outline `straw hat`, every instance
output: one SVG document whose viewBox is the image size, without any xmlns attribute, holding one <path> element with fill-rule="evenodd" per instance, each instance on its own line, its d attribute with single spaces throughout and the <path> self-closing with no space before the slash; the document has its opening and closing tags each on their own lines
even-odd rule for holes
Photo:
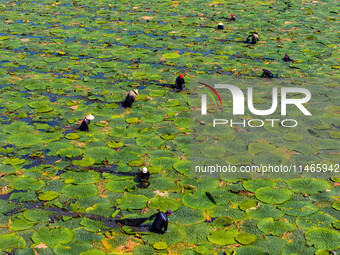
<svg viewBox="0 0 340 255">
<path fill-rule="evenodd" d="M 138 95 L 139 94 L 137 89 L 133 89 L 132 91 L 136 94 Z"/>
<path fill-rule="evenodd" d="M 149 170 L 145 167 L 144 166 L 141 170 L 142 173 L 146 174 L 148 171 Z"/>
<path fill-rule="evenodd" d="M 217 24 L 219 25 L 223 25 L 223 23 L 221 22 L 219 23 Z"/>
<path fill-rule="evenodd" d="M 95 117 L 91 114 L 90 114 L 86 116 L 86 119 L 91 120 L 93 120 Z"/>
</svg>

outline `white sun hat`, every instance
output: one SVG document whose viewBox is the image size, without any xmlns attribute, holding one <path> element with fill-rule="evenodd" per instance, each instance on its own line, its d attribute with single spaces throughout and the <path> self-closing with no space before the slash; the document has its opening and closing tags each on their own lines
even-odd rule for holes
<svg viewBox="0 0 340 255">
<path fill-rule="evenodd" d="M 90 114 L 86 116 L 86 119 L 91 120 L 93 120 L 95 117 L 91 114 Z"/>
<path fill-rule="evenodd" d="M 145 167 L 144 166 L 141 170 L 145 175 L 148 171 L 149 170 Z"/>
</svg>

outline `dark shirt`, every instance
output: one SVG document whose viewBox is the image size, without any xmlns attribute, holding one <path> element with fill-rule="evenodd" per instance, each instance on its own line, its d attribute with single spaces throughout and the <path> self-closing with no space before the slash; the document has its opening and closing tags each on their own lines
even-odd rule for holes
<svg viewBox="0 0 340 255">
<path fill-rule="evenodd" d="M 224 25 L 218 25 L 217 29 L 219 30 L 223 30 L 224 29 Z"/>
<path fill-rule="evenodd" d="M 79 130 L 86 132 L 90 131 L 89 130 L 89 128 L 90 120 L 89 120 L 85 118 L 84 117 L 83 122 L 82 120 L 80 127 L 79 125 Z"/>
<path fill-rule="evenodd" d="M 263 73 L 261 77 L 261 78 L 264 77 L 269 78 L 273 78 L 273 74 L 268 70 L 267 69 L 263 69 Z"/>
<path fill-rule="evenodd" d="M 177 77 L 175 83 L 175 85 L 177 89 L 182 90 L 183 89 L 183 85 L 185 84 L 184 78 Z"/>
<path fill-rule="evenodd" d="M 149 218 L 150 220 L 155 217 L 156 218 L 153 223 L 151 227 L 151 231 L 153 232 L 162 234 L 167 231 L 168 225 L 168 218 L 165 212 L 159 212 L 153 215 Z"/>
<path fill-rule="evenodd" d="M 131 107 L 136 98 L 136 94 L 134 92 L 130 91 L 126 97 L 122 104 L 125 107 Z"/>
<path fill-rule="evenodd" d="M 141 189 L 142 188 L 147 188 L 149 185 L 149 181 L 150 173 L 148 173 L 150 172 L 144 173 L 140 171 L 138 175 L 138 176 L 140 180 Z"/>
<path fill-rule="evenodd" d="M 285 55 L 283 59 L 283 61 L 287 62 L 292 61 L 294 61 L 288 56 L 290 55 L 286 54 Z"/>
</svg>

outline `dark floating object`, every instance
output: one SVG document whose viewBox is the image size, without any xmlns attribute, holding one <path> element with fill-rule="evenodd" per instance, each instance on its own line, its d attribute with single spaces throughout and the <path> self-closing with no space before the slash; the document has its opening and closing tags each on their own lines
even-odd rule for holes
<svg viewBox="0 0 340 255">
<path fill-rule="evenodd" d="M 90 121 L 94 119 L 95 118 L 94 116 L 90 114 L 91 115 L 86 116 L 82 121 L 80 127 L 79 125 L 79 130 L 86 132 L 87 132 L 89 131 L 89 127 Z"/>
<path fill-rule="evenodd" d="M 140 169 L 138 176 L 140 183 L 141 188 L 147 188 L 149 186 L 149 182 L 150 174 L 147 168 L 145 167 L 144 167 Z"/>
<path fill-rule="evenodd" d="M 212 193 L 206 192 L 206 196 L 210 199 L 209 200 L 215 204 L 216 204 L 216 202 L 211 194 Z"/>
<path fill-rule="evenodd" d="M 259 39 L 257 32 L 255 31 L 253 34 L 248 36 L 245 42 L 247 43 L 256 44 Z M 250 39 L 251 36 L 251 41 Z"/>
<path fill-rule="evenodd" d="M 150 230 L 153 232 L 157 233 L 162 234 L 167 231 L 168 225 L 168 216 L 172 215 L 173 214 L 171 210 L 167 210 L 166 213 L 160 211 L 157 213 L 151 216 L 149 219 L 150 220 L 153 218 L 155 218 Z"/>
<path fill-rule="evenodd" d="M 184 79 L 182 74 L 178 74 L 180 75 L 176 78 L 175 85 L 176 89 L 178 90 L 182 90 L 183 88 L 183 86 L 185 83 Z"/>
<path fill-rule="evenodd" d="M 138 226 L 145 222 L 145 221 L 149 219 L 150 218 L 139 218 L 137 219 L 116 219 L 115 221 L 120 224 L 122 225 L 133 226 Z"/>
<path fill-rule="evenodd" d="M 262 78 L 274 78 L 274 76 L 270 71 L 266 69 L 262 69 L 263 73 L 261 77 Z"/>
<path fill-rule="evenodd" d="M 287 53 L 286 53 L 283 59 L 283 61 L 288 62 L 293 61 L 295 61 L 291 59 Z"/>
<path fill-rule="evenodd" d="M 130 91 L 126 97 L 122 104 L 123 107 L 131 107 L 134 102 L 136 98 L 139 94 L 138 95 L 138 91 L 139 90 L 135 89 L 131 91 Z"/>
<path fill-rule="evenodd" d="M 223 30 L 224 28 L 224 26 L 222 22 L 221 21 L 218 25 L 217 29 L 219 30 Z"/>
</svg>

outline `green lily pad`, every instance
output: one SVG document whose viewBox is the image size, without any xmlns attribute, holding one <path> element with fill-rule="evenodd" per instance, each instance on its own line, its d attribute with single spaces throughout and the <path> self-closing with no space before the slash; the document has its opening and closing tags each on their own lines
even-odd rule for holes
<svg viewBox="0 0 340 255">
<path fill-rule="evenodd" d="M 196 209 L 207 209 L 212 208 L 215 204 L 214 202 L 210 200 L 208 196 L 207 197 L 206 192 L 194 192 L 196 193 L 192 194 L 187 193 L 183 195 L 182 200 L 183 204 L 189 207 Z"/>
<path fill-rule="evenodd" d="M 177 53 L 167 53 L 162 55 L 163 58 L 172 59 L 180 57 L 181 55 Z"/>
<path fill-rule="evenodd" d="M 190 168 L 190 161 L 186 160 L 185 161 L 181 161 L 174 163 L 173 168 L 178 172 L 186 176 L 189 176 Z"/>
<path fill-rule="evenodd" d="M 32 222 L 37 222 L 35 223 L 41 222 L 43 221 L 48 222 L 50 218 L 50 215 L 54 213 L 52 212 L 43 210 L 35 209 L 29 209 L 31 210 L 26 210 L 23 214 L 24 217 L 28 220 Z"/>
<path fill-rule="evenodd" d="M 139 119 L 135 117 L 131 118 L 127 118 L 126 121 L 127 123 L 132 124 L 139 122 Z"/>
<path fill-rule="evenodd" d="M 265 233 L 267 233 L 271 232 L 275 235 L 280 236 L 284 233 L 288 231 L 293 231 L 295 228 L 296 227 L 292 224 L 288 222 L 281 219 L 277 220 L 272 219 L 274 218 L 268 217 L 270 218 L 266 218 L 259 221 L 257 225 L 259 229 Z"/>
<path fill-rule="evenodd" d="M 317 212 L 315 213 L 307 216 L 301 217 L 297 217 L 296 222 L 297 226 L 303 229 L 306 229 L 320 227 L 328 227 L 332 226 L 332 222 L 336 219 L 332 216 L 326 213 L 322 212 Z"/>
<path fill-rule="evenodd" d="M 149 207 L 152 208 L 158 209 L 161 211 L 165 211 L 169 209 L 173 211 L 173 212 L 177 210 L 181 207 L 180 203 L 176 200 L 171 198 L 157 196 L 153 198 L 150 201 Z"/>
<path fill-rule="evenodd" d="M 317 207 L 310 202 L 294 201 L 289 201 L 291 202 L 287 202 L 279 206 L 279 207 L 285 214 L 295 216 L 306 216 L 314 213 L 318 211 L 320 209 Z"/>
<path fill-rule="evenodd" d="M 62 188 L 61 192 L 65 194 L 67 197 L 79 199 L 85 198 L 97 195 L 98 193 L 97 188 L 94 184 L 76 185 L 71 184 L 67 184 Z"/>
<path fill-rule="evenodd" d="M 178 224 L 185 225 L 190 225 L 194 226 L 194 224 L 201 223 L 206 220 L 205 214 L 203 210 L 193 209 L 186 206 L 181 206 L 171 217 L 171 222 L 174 222 Z"/>
<path fill-rule="evenodd" d="M 130 180 L 121 180 L 117 181 L 109 181 L 106 185 L 106 189 L 110 191 L 117 192 L 131 191 L 132 190 L 135 188 L 136 184 L 134 181 Z"/>
<path fill-rule="evenodd" d="M 32 146 L 38 144 L 40 144 L 42 141 L 41 137 L 31 134 L 16 134 L 18 135 L 13 135 L 7 139 L 8 143 L 17 146 L 27 147 Z"/>
<path fill-rule="evenodd" d="M 252 143 L 248 145 L 248 153 L 254 155 L 258 154 L 262 152 L 270 151 L 274 151 L 275 150 L 275 146 L 267 143 Z"/>
<path fill-rule="evenodd" d="M 235 239 L 238 243 L 247 245 L 250 244 L 254 243 L 257 239 L 257 236 L 252 234 L 246 233 L 240 233 L 242 234 L 238 234 L 235 238 Z"/>
<path fill-rule="evenodd" d="M 152 179 L 152 181 L 150 185 L 150 188 L 158 190 L 170 190 L 175 187 L 175 184 L 173 180 L 169 178 L 159 177 L 160 178 L 156 178 Z"/>
<path fill-rule="evenodd" d="M 83 159 L 79 160 L 74 160 L 73 159 L 72 164 L 76 166 L 86 167 L 91 166 L 95 163 L 95 159 L 94 159 L 91 157 L 84 157 Z"/>
<path fill-rule="evenodd" d="M 58 62 L 62 60 L 62 58 L 58 57 L 50 57 L 48 58 L 44 58 L 44 61 L 48 63 L 54 63 Z"/>
<path fill-rule="evenodd" d="M 76 240 L 66 245 L 57 244 L 54 248 L 54 252 L 58 255 L 68 255 L 72 250 L 72 253 L 76 254 L 80 254 L 83 252 L 88 251 L 93 249 L 91 244 L 79 241 L 80 240 Z"/>
<path fill-rule="evenodd" d="M 99 180 L 100 176 L 100 174 L 96 172 L 92 171 L 88 172 L 69 172 L 65 173 L 60 176 L 62 181 L 68 184 L 90 184 L 95 183 Z"/>
<path fill-rule="evenodd" d="M 208 240 L 212 243 L 219 245 L 228 245 L 235 244 L 237 243 L 235 239 L 238 234 L 240 234 L 238 231 L 234 230 L 216 230 L 218 231 L 214 231 L 209 235 L 208 236 Z"/>
<path fill-rule="evenodd" d="M 58 244 L 67 244 L 71 242 L 74 238 L 74 236 L 75 236 L 73 231 L 65 227 L 61 226 L 56 228 L 51 229 L 47 228 L 42 228 L 36 231 L 32 236 L 32 240 L 37 244 L 43 243 L 52 248 L 53 248 Z"/>
<path fill-rule="evenodd" d="M 142 209 L 146 207 L 149 199 L 146 197 L 142 195 L 136 195 L 128 194 L 124 196 L 117 199 L 116 201 L 118 205 L 119 208 L 123 210 L 129 209 Z"/>
<path fill-rule="evenodd" d="M 168 244 L 164 242 L 160 241 L 161 242 L 157 242 L 153 244 L 153 248 L 157 250 L 163 250 L 168 248 Z"/>
<path fill-rule="evenodd" d="M 149 115 L 146 115 L 141 118 L 142 120 L 142 121 L 151 123 L 155 123 L 163 121 L 164 117 L 161 115 L 151 114 L 147 114 Z"/>
<path fill-rule="evenodd" d="M 26 243 L 23 237 L 15 235 L 16 234 L 6 234 L 0 236 L 0 251 L 9 252 L 10 252 L 15 249 L 24 248 L 26 247 Z"/>
<path fill-rule="evenodd" d="M 313 245 L 317 248 L 320 249 L 331 250 L 335 250 L 340 248 L 340 233 L 337 231 L 332 229 L 324 228 L 313 228 L 306 231 L 305 236 L 307 240 L 307 244 L 309 245 Z"/>
<path fill-rule="evenodd" d="M 277 182 L 273 181 L 275 180 L 258 179 L 254 179 L 252 180 L 248 180 L 244 182 L 243 183 L 243 187 L 247 190 L 251 192 L 255 192 L 258 189 L 264 187 L 278 187 Z"/>
<path fill-rule="evenodd" d="M 256 190 L 255 194 L 256 198 L 263 202 L 268 203 L 277 204 L 281 204 L 288 200 L 293 196 L 293 192 L 292 192 L 289 190 L 284 188 L 280 189 L 276 189 L 271 187 L 264 187 Z"/>
<path fill-rule="evenodd" d="M 36 223 L 27 220 L 21 215 L 20 215 L 16 217 L 11 217 L 11 220 L 9 225 L 9 229 L 15 231 L 20 231 L 32 228 L 35 224 Z"/>
<path fill-rule="evenodd" d="M 29 189 L 34 190 L 38 190 L 42 189 L 45 185 L 45 182 L 41 180 L 31 177 L 23 177 L 15 180 L 14 184 L 14 188 L 18 190 L 27 190 Z"/>
<path fill-rule="evenodd" d="M 305 194 L 312 194 L 323 191 L 327 189 L 330 189 L 330 186 L 326 181 L 317 179 L 291 179 L 293 180 L 289 180 L 288 183 L 289 187 L 295 192 L 297 192 Z"/>
<path fill-rule="evenodd" d="M 42 201 L 49 201 L 54 199 L 58 197 L 60 195 L 56 192 L 52 191 L 46 191 L 38 194 L 38 199 Z"/>
<path fill-rule="evenodd" d="M 256 208 L 253 209 L 251 208 L 246 211 L 247 215 L 249 215 L 252 219 L 259 220 L 270 217 L 276 219 L 280 218 L 283 214 L 282 211 L 278 210 L 275 206 L 268 204 L 264 204 L 260 203 L 260 205 Z"/>
<path fill-rule="evenodd" d="M 289 133 L 289 134 L 284 135 L 283 138 L 284 139 L 289 141 L 293 141 L 297 142 L 303 140 L 303 136 L 302 135 Z"/>
</svg>

